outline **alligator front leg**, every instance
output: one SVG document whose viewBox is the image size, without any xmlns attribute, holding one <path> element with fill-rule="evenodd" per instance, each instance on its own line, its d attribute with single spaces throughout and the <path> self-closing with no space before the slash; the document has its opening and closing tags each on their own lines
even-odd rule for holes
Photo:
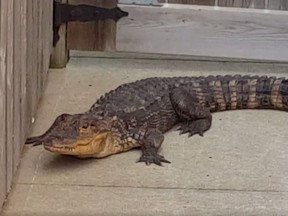
<svg viewBox="0 0 288 216">
<path fill-rule="evenodd" d="M 163 155 L 158 154 L 158 151 L 160 147 L 164 140 L 164 135 L 157 129 L 149 129 L 146 133 L 143 140 L 141 141 L 141 145 L 142 155 L 139 160 L 138 162 L 144 162 L 147 164 L 145 165 L 150 165 L 152 163 L 161 166 L 161 163 L 170 163 L 170 161 L 166 160 Z"/>
</svg>

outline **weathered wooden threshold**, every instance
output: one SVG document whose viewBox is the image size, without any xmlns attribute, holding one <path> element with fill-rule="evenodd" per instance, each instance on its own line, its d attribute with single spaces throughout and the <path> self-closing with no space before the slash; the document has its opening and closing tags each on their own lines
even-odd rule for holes
<svg viewBox="0 0 288 216">
<path fill-rule="evenodd" d="M 245 63 L 256 63 L 275 64 L 279 64 L 288 65 L 288 58 L 286 61 L 255 59 L 241 58 L 219 57 L 208 56 L 188 55 L 166 54 L 149 53 L 131 52 L 120 51 L 114 52 L 106 51 L 108 52 L 98 51 L 88 51 L 70 50 L 70 57 L 81 58 L 92 58 L 125 59 L 130 59 L 141 60 L 139 59 L 148 60 L 158 60 L 185 61 L 214 62 Z"/>
<path fill-rule="evenodd" d="M 122 9 L 129 12 L 129 17 L 121 19 L 118 23 L 116 46 L 118 51 L 164 54 L 205 56 L 209 57 L 240 58 L 258 60 L 287 61 L 288 57 L 288 12 L 284 11 L 234 8 L 190 5 L 165 4 L 161 7 L 141 6 L 119 5 Z"/>
<path fill-rule="evenodd" d="M 128 61 L 126 62 L 134 61 L 135 64 L 144 60 L 148 60 L 153 64 L 153 62 L 161 61 L 163 64 L 167 63 L 171 61 L 178 64 L 186 64 L 187 61 L 193 63 L 193 68 L 187 68 L 191 73 L 192 76 L 195 71 L 209 71 L 213 74 L 217 75 L 219 71 L 221 72 L 225 71 L 230 73 L 232 71 L 239 74 L 245 74 L 249 73 L 263 75 L 264 73 L 268 73 L 272 75 L 276 73 L 287 73 L 288 61 L 284 62 L 282 61 L 260 60 L 245 59 L 233 58 L 211 57 L 191 56 L 177 55 L 165 54 L 166 55 L 160 54 L 139 53 L 127 52 L 106 52 L 76 51 L 70 51 L 71 60 L 76 59 L 83 58 L 84 61 L 88 59 L 101 59 L 110 61 Z M 175 73 L 171 73 L 171 76 L 175 76 L 177 72 Z M 128 69 L 123 68 L 124 71 Z"/>
</svg>

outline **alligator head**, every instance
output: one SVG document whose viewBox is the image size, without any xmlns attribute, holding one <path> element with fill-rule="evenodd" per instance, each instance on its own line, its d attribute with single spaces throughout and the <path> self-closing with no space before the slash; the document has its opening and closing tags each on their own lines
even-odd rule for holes
<svg viewBox="0 0 288 216">
<path fill-rule="evenodd" d="M 91 114 L 79 114 L 71 115 L 67 114 L 63 114 L 58 116 L 52 125 L 43 135 L 26 139 L 26 144 L 40 145 L 43 144 L 45 149 L 52 152 L 61 154 L 77 156 L 82 158 L 89 157 L 94 157 L 99 158 L 114 154 L 120 151 L 115 144 L 116 144 L 119 137 L 119 135 L 116 131 L 112 129 L 115 118 L 105 118 L 105 120 Z"/>
</svg>

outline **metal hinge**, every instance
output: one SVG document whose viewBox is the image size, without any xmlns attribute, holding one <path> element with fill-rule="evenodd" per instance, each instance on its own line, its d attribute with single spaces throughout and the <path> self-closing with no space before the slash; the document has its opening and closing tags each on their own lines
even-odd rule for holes
<svg viewBox="0 0 288 216">
<path fill-rule="evenodd" d="M 127 12 L 123 11 L 118 7 L 113 8 L 109 9 L 93 6 L 81 4 L 82 5 L 75 5 L 63 4 L 56 1 L 54 1 L 54 13 L 53 28 L 54 32 L 53 41 L 53 46 L 55 46 L 59 40 L 59 36 L 58 32 L 61 25 L 68 22 L 75 21 L 85 22 L 92 21 L 97 21 L 102 20 L 111 19 L 117 22 L 120 18 L 128 16 Z"/>
</svg>

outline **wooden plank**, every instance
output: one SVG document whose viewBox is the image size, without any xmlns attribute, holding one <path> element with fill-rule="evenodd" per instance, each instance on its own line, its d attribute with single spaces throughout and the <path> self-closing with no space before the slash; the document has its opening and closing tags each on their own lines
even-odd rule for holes
<svg viewBox="0 0 288 216">
<path fill-rule="evenodd" d="M 47 47 L 47 43 L 46 40 L 49 40 L 49 36 L 47 35 L 46 34 L 46 29 L 49 25 L 47 21 L 48 16 L 49 12 L 49 5 L 50 1 L 41 1 L 41 6 L 40 8 L 42 16 L 42 19 L 40 28 L 42 40 L 42 50 L 41 54 L 42 64 L 42 69 L 43 77 L 41 85 L 43 89 L 44 87 L 44 81 L 46 76 L 45 67 L 46 66 L 45 63 L 46 60 L 44 59 Z M 45 12 L 48 11 L 48 13 Z"/>
<path fill-rule="evenodd" d="M 19 1 L 20 0 L 15 0 L 14 9 L 14 64 L 14 96 L 13 94 L 14 100 L 14 106 L 13 110 L 14 118 L 14 159 L 14 165 L 13 163 L 14 169 L 14 175 L 16 171 L 18 163 L 19 163 L 20 153 L 22 148 L 23 140 L 21 140 L 21 100 L 20 102 L 21 94 L 21 56 L 22 52 L 21 39 L 21 5 Z"/>
<path fill-rule="evenodd" d="M 39 38 L 41 42 L 41 48 L 39 51 L 40 60 L 39 65 L 39 73 L 41 73 L 41 78 L 39 81 L 39 88 L 40 86 L 39 92 L 41 93 L 45 86 L 45 83 L 48 70 L 51 51 L 50 47 L 52 47 L 52 43 L 50 44 L 51 40 L 52 30 L 52 26 L 49 25 L 50 22 L 49 19 L 52 20 L 52 11 L 51 4 L 52 6 L 52 1 L 40 1 L 39 10 L 40 15 L 38 16 L 41 16 L 41 20 L 39 28 L 39 32 L 40 32 Z"/>
<path fill-rule="evenodd" d="M 50 6 L 49 7 L 50 1 L 42 1 L 41 11 L 42 15 L 42 23 L 40 27 L 41 31 L 42 39 L 43 37 L 42 42 L 43 43 L 42 45 L 43 47 L 41 55 L 42 60 L 42 64 L 43 78 L 47 77 L 46 76 L 46 70 L 45 72 L 46 65 L 46 61 L 45 56 L 46 58 L 47 45 L 49 41 L 49 36 L 50 35 L 46 35 L 46 32 L 49 34 L 46 30 L 47 26 L 49 26 L 49 24 L 47 21 L 49 14 L 50 10 L 49 12 Z M 45 80 L 46 79 L 43 79 L 41 84 L 44 89 Z M 48 41 L 48 42 L 46 41 L 47 39 Z M 48 54 L 47 56 L 49 56 Z M 49 58 L 50 60 L 50 57 Z"/>
<path fill-rule="evenodd" d="M 192 4 L 201 5 L 214 6 L 215 4 L 215 0 L 160 0 L 157 2 L 162 3 L 170 3 L 185 4 Z"/>
<path fill-rule="evenodd" d="M 50 60 L 53 61 L 52 59 L 53 57 L 52 48 L 52 40 L 53 30 L 52 26 L 53 18 L 53 1 L 45 1 L 45 5 L 46 4 L 43 8 L 43 12 L 44 22 L 42 27 L 45 40 L 44 38 L 43 58 L 43 66 L 44 72 L 43 87 L 46 79 L 45 78 L 47 75 L 48 70 L 47 69 L 49 68 Z M 66 61 L 64 66 L 66 65 L 67 59 Z"/>
<path fill-rule="evenodd" d="M 20 1 L 21 17 L 21 43 L 20 47 L 21 53 L 21 86 L 21 90 L 20 88 L 21 94 L 21 99 L 20 97 L 21 103 L 21 119 L 20 117 L 21 123 L 21 127 L 20 125 L 21 133 L 21 140 L 25 140 L 27 133 L 27 129 L 28 115 L 26 115 L 27 111 L 27 81 L 26 71 L 27 69 L 27 64 L 28 44 L 28 0 L 22 0 Z"/>
<path fill-rule="evenodd" d="M 52 43 L 53 45 L 53 36 L 52 38 L 53 32 L 53 1 L 48 2 L 49 6 L 47 8 L 50 10 L 47 10 L 47 16 L 46 20 L 47 24 L 46 32 L 47 38 L 45 41 L 46 41 L 46 47 L 45 58 L 44 58 L 46 61 L 45 68 L 49 68 L 50 59 L 48 58 L 51 54 L 53 49 Z M 47 69 L 46 74 L 48 71 Z"/>
<path fill-rule="evenodd" d="M 26 92 L 27 90 L 26 97 L 27 95 L 26 101 L 27 111 L 25 114 L 27 119 L 26 125 L 29 125 L 31 121 L 32 117 L 32 113 L 29 111 L 33 110 L 34 105 L 33 103 L 33 99 L 36 91 L 33 80 L 35 77 L 34 66 L 35 65 L 31 63 L 34 62 L 33 57 L 34 48 L 34 44 L 32 40 L 32 37 L 34 40 L 33 21 L 33 0 L 27 0 L 27 53 L 26 74 Z"/>
<path fill-rule="evenodd" d="M 87 50 L 91 51 L 96 50 L 100 50 L 100 45 L 99 41 L 101 40 L 101 36 L 100 36 L 98 31 L 99 29 L 99 22 L 87 22 L 83 23 L 79 22 L 72 22 L 67 24 L 67 48 L 68 50 L 72 49 L 77 50 Z M 92 0 L 68 0 L 68 3 L 71 4 L 77 5 L 78 4 L 85 4 L 97 6 L 101 6 L 102 4 L 102 0 L 96 0 L 98 1 Z"/>
<path fill-rule="evenodd" d="M 7 32 L 7 64 L 6 87 L 6 121 L 7 119 L 6 128 L 6 171 L 7 171 L 6 176 L 6 182 L 7 192 L 9 192 L 11 186 L 14 169 L 13 161 L 14 157 L 13 155 L 14 149 L 14 118 L 13 114 L 14 102 L 14 84 L 13 80 L 14 76 L 13 54 L 14 46 L 14 28 L 13 30 L 14 24 L 14 0 L 9 0 L 8 3 L 7 21 L 8 25 Z"/>
<path fill-rule="evenodd" d="M 204 7 L 200 11 L 198 6 L 186 6 L 181 8 L 165 7 L 164 8 L 158 7 L 130 6 L 121 5 L 122 9 L 129 12 L 129 19 L 123 18 L 118 22 L 117 37 L 117 50 L 119 51 L 185 55 L 193 55 L 217 57 L 222 57 L 241 58 L 271 60 L 287 61 L 288 57 L 288 30 L 287 13 L 282 13 L 272 14 L 261 12 L 261 10 L 257 10 L 258 12 L 252 13 L 253 9 L 239 9 L 232 11 L 225 8 L 214 10 L 209 7 Z"/>
<path fill-rule="evenodd" d="M 59 34 L 60 38 L 57 44 L 54 48 L 52 53 L 50 67 L 53 68 L 65 68 L 69 58 L 68 56 L 69 52 L 68 51 L 66 39 L 66 34 L 67 26 L 68 25 L 64 24 L 60 27 L 59 32 Z"/>
<path fill-rule="evenodd" d="M 116 25 L 115 21 L 109 19 L 107 20 L 98 22 L 99 24 L 99 30 L 98 28 L 99 36 L 99 41 L 98 41 L 100 48 L 99 50 L 104 51 L 115 51 L 116 47 Z M 117 6 L 117 0 L 112 0 L 108 1 L 102 0 L 102 7 L 105 8 L 113 8 Z"/>
<path fill-rule="evenodd" d="M 78 50 L 103 51 L 111 51 L 115 50 L 116 26 L 116 22 L 109 20 L 105 20 L 107 21 L 89 22 L 84 23 L 78 22 L 72 22 L 68 24 L 67 31 L 67 43 L 68 49 Z M 106 0 L 68 0 L 68 4 L 85 4 L 99 6 L 109 8 L 116 7 L 116 0 L 104 1 Z"/>
<path fill-rule="evenodd" d="M 35 66 L 36 66 L 37 76 L 37 94 L 35 106 L 35 111 L 36 113 L 37 109 L 38 100 L 40 97 L 42 93 L 42 81 L 44 77 L 43 76 L 43 67 L 42 69 L 43 61 L 42 55 L 43 45 L 43 38 L 42 31 L 41 33 L 43 23 L 42 22 L 43 17 L 42 14 L 42 5 L 43 1 L 36 0 L 35 5 L 36 3 L 36 15 L 37 19 L 36 26 L 37 44 L 36 48 L 37 62 Z"/>
<path fill-rule="evenodd" d="M 269 0 L 268 5 L 268 9 L 283 10 L 288 10 L 288 0 Z"/>
<path fill-rule="evenodd" d="M 218 0 L 218 6 L 234 7 L 251 8 L 264 9 L 265 7 L 265 0 Z"/>
<path fill-rule="evenodd" d="M 31 3 L 32 13 L 32 17 L 31 24 L 30 28 L 32 32 L 32 37 L 28 39 L 30 40 L 32 45 L 31 58 L 28 64 L 31 64 L 32 68 L 32 74 L 30 77 L 31 88 L 30 91 L 31 96 L 30 99 L 31 108 L 30 115 L 31 116 L 30 121 L 32 121 L 32 119 L 37 110 L 36 111 L 38 100 L 38 80 L 39 75 L 37 70 L 38 64 L 37 45 L 38 45 L 37 41 L 38 41 L 37 29 L 39 28 L 38 23 L 39 20 L 37 16 L 38 2 L 38 0 L 32 0 Z"/>
<path fill-rule="evenodd" d="M 1 37 L 0 38 L 0 117 L 1 121 L 0 130 L 0 183 L 1 181 L 0 188 L 0 203 L 2 204 L 5 199 L 7 190 L 6 175 L 7 171 L 6 168 L 6 157 L 7 153 L 6 144 L 6 81 L 7 59 L 7 45 L 8 13 L 7 15 L 8 7 L 8 1 L 1 0 L 0 5 L 1 3 L 0 10 L 0 20 L 1 18 L 0 33 Z"/>
</svg>

